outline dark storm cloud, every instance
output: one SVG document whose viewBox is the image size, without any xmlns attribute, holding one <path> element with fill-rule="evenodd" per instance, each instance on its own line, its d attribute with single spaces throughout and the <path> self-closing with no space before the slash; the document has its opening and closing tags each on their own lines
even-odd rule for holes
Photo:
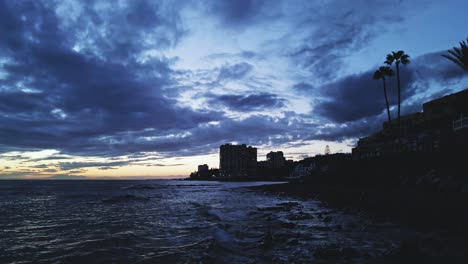
<svg viewBox="0 0 468 264">
<path fill-rule="evenodd" d="M 92 167 L 104 167 L 121 166 L 125 166 L 129 164 L 129 162 L 127 161 L 118 161 L 116 162 L 59 162 L 58 165 L 61 170 L 71 170 L 83 168 Z"/>
<path fill-rule="evenodd" d="M 382 85 L 380 81 L 372 80 L 372 70 L 364 73 L 348 76 L 323 87 L 323 94 L 327 97 L 316 104 L 314 110 L 322 116 L 327 118 L 335 122 L 340 122 L 354 121 L 362 118 L 375 116 L 381 113 L 384 109 L 385 104 Z M 392 106 L 395 102 L 395 96 L 391 96 L 391 100 Z M 406 80 L 403 85 L 407 83 Z"/>
<path fill-rule="evenodd" d="M 87 171 L 83 169 L 79 169 L 77 170 L 72 170 L 68 171 L 68 173 L 75 174 L 83 173 Z"/>
<path fill-rule="evenodd" d="M 43 158 L 35 159 L 30 159 L 27 161 L 32 162 L 38 161 L 53 160 L 62 160 L 71 159 L 73 158 L 66 156 L 54 155 L 52 156 L 47 157 Z"/>
<path fill-rule="evenodd" d="M 271 6 L 276 4 L 273 2 L 269 2 L 262 0 L 238 0 L 234 1 L 228 0 L 212 0 L 205 3 L 208 13 L 217 15 L 225 26 L 236 28 L 240 28 L 255 24 L 261 21 L 265 20 L 265 18 L 269 17 L 271 18 L 278 14 L 272 14 L 267 11 L 271 10 Z"/>
<path fill-rule="evenodd" d="M 458 80 L 463 77 L 467 77 L 467 73 L 457 65 L 442 56 L 443 54 L 447 54 L 449 52 L 443 51 L 425 54 L 418 57 L 416 62 L 417 66 L 412 68 L 412 71 L 416 74 L 418 78 L 418 82 L 428 84 L 433 81 L 445 84 Z"/>
<path fill-rule="evenodd" d="M 259 94 L 237 95 L 212 95 L 214 98 L 210 100 L 210 104 L 219 105 L 224 105 L 234 111 L 246 111 L 244 112 L 252 111 L 267 110 L 273 108 L 280 108 L 284 106 L 286 100 L 278 97 L 277 95 L 268 93 L 257 93 Z"/>
<path fill-rule="evenodd" d="M 379 118 L 365 119 L 352 122 L 348 122 L 345 124 L 337 124 L 336 126 L 330 127 L 325 126 L 315 128 L 314 134 L 311 136 L 306 138 L 306 140 L 319 140 L 336 141 L 340 142 L 349 139 L 357 138 L 370 135 L 378 131 L 382 128 L 382 121 L 384 117 L 383 115 Z"/>
<path fill-rule="evenodd" d="M 0 172 L 0 180 L 16 179 L 20 178 L 24 178 L 26 176 L 30 175 L 30 172 L 26 172 L 20 171 L 22 172 L 10 172 L 4 173 Z"/>
<path fill-rule="evenodd" d="M 165 164 L 149 162 L 143 162 L 146 161 L 151 161 L 155 159 L 151 158 L 142 158 L 140 159 L 131 159 L 115 161 L 93 162 L 59 162 L 58 167 L 62 170 L 68 171 L 69 170 L 83 169 L 84 168 L 95 167 L 101 170 L 108 170 L 117 169 L 118 167 L 132 165 L 154 166 L 159 167 L 167 167 L 183 165 L 184 164 Z"/>
<path fill-rule="evenodd" d="M 243 52 L 235 53 L 215 53 L 208 56 L 206 57 L 209 59 L 219 59 L 234 58 L 247 59 L 251 59 L 256 57 L 259 56 L 256 52 L 250 51 L 241 51 Z"/>
<path fill-rule="evenodd" d="M 339 123 L 359 120 L 365 118 L 372 118 L 381 114 L 385 109 L 382 81 L 377 81 L 372 79 L 373 69 L 362 73 L 350 75 L 331 83 L 321 87 L 322 93 L 325 97 L 314 106 L 315 111 L 325 118 Z M 441 85 L 446 85 L 452 82 L 463 83 L 468 84 L 468 83 L 461 80 L 467 75 L 462 70 L 458 69 L 456 65 L 441 57 L 439 52 L 424 55 L 416 58 L 408 65 L 401 66 L 400 75 L 401 73 L 402 98 L 403 102 L 410 101 L 408 105 L 403 104 L 403 114 L 414 111 L 420 111 L 423 103 L 441 95 L 440 91 L 436 93 L 430 91 L 430 87 L 435 83 Z M 391 106 L 396 106 L 397 102 L 396 76 L 387 80 L 387 87 Z M 451 91 L 447 89 L 443 93 L 448 93 Z"/>
<path fill-rule="evenodd" d="M 73 14 L 69 15 L 68 12 L 78 9 L 67 6 L 67 3 L 59 3 L 59 11 L 61 6 L 65 10 L 62 19 L 64 24 L 70 24 L 75 32 L 74 38 L 81 41 L 80 47 L 86 53 L 108 60 L 117 61 L 133 59 L 138 55 L 146 48 L 153 48 L 157 47 L 162 49 L 175 46 L 184 36 L 187 32 L 179 13 L 187 1 L 179 1 L 168 4 L 162 1 L 131 0 L 133 1 L 121 1 L 117 3 L 105 1 L 90 1 L 90 3 L 79 5 L 82 10 L 78 15 Z"/>
<path fill-rule="evenodd" d="M 242 62 L 243 63 L 239 63 L 232 65 L 225 65 L 221 67 L 219 71 L 218 80 L 223 80 L 234 79 L 234 80 L 243 78 L 245 76 L 250 72 L 252 71 L 253 67 L 252 65 L 248 63 Z"/>
<path fill-rule="evenodd" d="M 152 59 L 142 63 L 127 54 L 135 54 L 137 49 L 142 49 L 142 33 L 163 32 L 174 32 L 178 26 L 168 11 L 164 15 L 157 11 L 158 6 L 147 7 L 148 2 L 134 1 L 126 8 L 122 9 L 123 17 L 112 16 L 107 12 L 96 13 L 87 6 L 82 6 L 88 12 L 78 16 L 78 20 L 89 24 L 90 19 L 102 28 L 89 28 L 96 34 L 88 36 L 87 40 L 95 40 L 91 46 L 80 42 L 78 38 L 81 28 L 65 28 L 68 21 L 61 21 L 59 17 L 60 11 L 54 12 L 52 5 L 36 2 L 0 2 L 0 23 L 6 33 L 0 37 L 1 55 L 7 59 L 2 68 L 6 75 L 0 82 L 0 138 L 3 151 L 14 149 L 56 149 L 66 153 L 88 155 L 112 153 L 112 155 L 124 154 L 125 147 L 113 148 L 108 138 L 112 138 L 115 134 L 151 129 L 157 134 L 160 130 L 175 129 L 183 130 L 195 127 L 202 123 L 219 119 L 222 114 L 211 112 L 197 112 L 176 106 L 176 102 L 164 96 L 162 87 L 172 82 L 172 73 L 169 60 L 164 58 Z M 165 40 L 169 43 L 177 42 L 176 36 L 161 33 L 156 41 L 165 47 Z M 112 31 L 111 39 L 104 39 L 96 31 Z M 73 41 L 83 46 L 81 54 L 71 49 Z M 127 23 L 137 26 L 139 34 L 130 34 Z M 226 75 L 239 73 L 242 69 L 233 72 L 225 71 Z M 117 144 L 126 145 L 124 139 Z M 159 150 L 155 144 L 153 151 Z M 129 147 L 129 151 L 139 151 Z"/>
<path fill-rule="evenodd" d="M 369 1 L 359 0 L 345 3 L 341 1 L 309 2 L 304 8 L 305 12 L 312 14 L 302 21 L 297 24 L 297 32 L 290 33 L 300 35 L 295 37 L 300 39 L 296 48 L 290 51 L 288 55 L 292 57 L 305 68 L 309 70 L 317 77 L 326 81 L 333 79 L 339 75 L 345 57 L 352 53 L 360 50 L 364 47 L 368 46 L 369 42 L 379 33 L 386 30 L 386 28 L 394 23 L 401 23 L 403 20 L 399 12 L 388 12 L 388 10 L 400 7 L 397 3 L 390 1 Z"/>
<path fill-rule="evenodd" d="M 12 161 L 19 160 L 28 160 L 29 158 L 25 156 L 21 155 L 10 155 L 0 154 L 0 158 L 4 160 Z"/>
<path fill-rule="evenodd" d="M 254 115 L 247 118 L 240 120 L 225 119 L 218 124 L 206 126 L 207 127 L 200 127 L 192 131 L 192 138 L 197 139 L 192 142 L 202 147 L 205 144 L 212 144 L 217 147 L 224 142 L 244 142 L 255 145 L 267 143 L 269 137 L 281 135 L 288 133 L 288 120 L 284 119 L 277 119 L 262 115 Z"/>
<path fill-rule="evenodd" d="M 175 59 L 163 56 L 165 49 L 176 47 L 192 28 L 188 21 L 183 21 L 180 12 L 186 5 L 193 5 L 194 1 L 129 1 L 0 1 L 0 145 L 0 151 L 54 149 L 66 154 L 109 157 L 133 154 L 145 156 L 147 152 L 157 152 L 161 157 L 189 155 L 212 152 L 225 142 L 237 142 L 255 145 L 275 144 L 312 139 L 340 140 L 365 135 L 377 129 L 383 117 L 384 105 L 381 83 L 371 79 L 371 71 L 335 79 L 342 67 L 343 58 L 367 45 L 388 24 L 401 20 L 397 12 L 388 12 L 396 3 L 389 1 L 355 1 L 347 3 L 340 1 L 296 1 L 212 0 L 199 3 L 210 16 L 221 22 L 222 28 L 240 32 L 271 22 L 281 16 L 287 20 L 285 26 L 291 34 L 284 37 L 284 41 L 274 41 L 279 48 L 269 55 L 267 49 L 214 54 L 208 58 L 227 60 L 206 71 L 200 69 L 173 70 Z M 261 67 L 255 59 L 281 54 L 288 55 L 298 64 L 318 76 L 319 81 L 302 82 L 293 80 L 296 84 L 292 88 L 297 94 L 315 96 L 321 100 L 315 102 L 313 116 L 304 116 L 293 113 L 282 113 L 282 117 L 274 117 L 248 112 L 281 108 L 288 102 L 283 96 L 266 92 L 259 92 L 242 95 L 231 94 L 209 95 L 211 109 L 224 108 L 242 113 L 243 119 L 232 117 L 230 112 L 193 110 L 179 105 L 193 105 L 181 99 L 183 92 L 201 92 L 206 95 L 206 87 L 219 87 L 226 82 L 244 81 L 249 88 L 264 91 L 275 84 L 273 75 L 263 76 L 255 71 Z M 427 99 L 415 96 L 431 82 L 443 82 L 449 84 L 461 74 L 454 69 L 438 63 L 436 57 L 428 57 L 417 67 L 402 67 L 402 76 L 405 100 L 414 99 L 405 109 L 416 109 L 419 101 Z M 111 162 L 61 162 L 57 165 L 71 174 L 82 171 L 67 171 L 79 168 L 93 167 L 109 169 L 139 162 L 115 160 Z M 278 11 L 280 5 L 294 7 L 294 18 Z M 395 106 L 394 83 L 390 82 L 391 102 Z M 313 119 L 335 122 L 334 126 L 310 121 Z M 42 160 L 68 159 L 54 156 Z M 178 78 L 195 81 L 180 83 Z M 375 122 L 364 119 L 378 117 Z M 329 83 L 322 87 L 318 85 L 324 81 Z"/>
<path fill-rule="evenodd" d="M 118 167 L 105 166 L 103 167 L 98 167 L 98 170 L 111 170 L 118 169 Z"/>
<path fill-rule="evenodd" d="M 41 164 L 39 165 L 31 166 L 31 168 L 48 168 L 49 166 L 45 164 Z"/>
<path fill-rule="evenodd" d="M 301 82 L 294 85 L 292 86 L 293 90 L 299 93 L 306 93 L 304 94 L 311 93 L 314 89 L 315 87 L 309 83 Z"/>
<path fill-rule="evenodd" d="M 173 167 L 186 165 L 181 163 L 175 164 L 158 164 L 148 163 L 143 165 L 146 165 L 144 166 L 151 167 Z"/>
<path fill-rule="evenodd" d="M 141 135 L 135 136 L 128 146 L 133 146 L 137 149 L 153 149 L 155 145 L 166 150 L 160 153 L 162 157 L 187 156 L 211 153 L 215 153 L 220 145 L 230 142 L 240 142 L 253 145 L 267 144 L 278 142 L 285 142 L 288 140 L 287 136 L 293 127 L 289 125 L 289 121 L 287 118 L 277 119 L 262 115 L 254 115 L 240 120 L 227 118 L 212 124 L 201 124 L 197 127 L 186 131 L 185 135 L 170 135 L 156 139 L 148 140 L 141 140 Z"/>
<path fill-rule="evenodd" d="M 239 142 L 249 144 L 256 146 L 263 145 L 274 145 L 289 144 L 295 141 L 297 145 L 309 143 L 299 143 L 308 140 L 320 140 L 341 141 L 352 138 L 361 137 L 376 132 L 381 126 L 381 119 L 360 120 L 343 124 L 336 124 L 332 125 L 322 122 L 315 122 L 310 119 L 310 116 L 297 114 L 293 112 L 285 112 L 283 117 L 279 118 L 274 118 L 263 115 L 254 115 L 242 120 L 225 120 L 217 124 L 197 128 L 192 130 L 191 141 L 192 145 L 188 151 L 191 154 L 200 152 L 200 148 L 216 150 L 220 145 L 229 142 Z"/>
<path fill-rule="evenodd" d="M 88 179 L 88 177 L 84 176 L 73 175 L 65 174 L 59 174 L 45 178 L 52 180 L 52 179 L 57 180 L 79 180 Z"/>
</svg>

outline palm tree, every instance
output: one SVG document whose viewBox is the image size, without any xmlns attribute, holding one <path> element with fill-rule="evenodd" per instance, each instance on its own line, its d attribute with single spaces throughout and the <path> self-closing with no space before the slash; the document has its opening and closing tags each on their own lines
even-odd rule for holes
<svg viewBox="0 0 468 264">
<path fill-rule="evenodd" d="M 384 96 L 385 98 L 387 111 L 389 124 L 391 128 L 392 123 L 391 122 L 391 116 L 389 107 L 389 103 L 387 94 L 386 83 L 386 76 L 390 77 L 394 75 L 393 71 L 390 67 L 386 66 L 382 66 L 377 70 L 376 70 L 373 76 L 374 81 L 375 80 L 379 80 L 381 79 L 383 80 Z"/>
<path fill-rule="evenodd" d="M 460 44 L 460 48 L 454 47 L 453 50 L 448 50 L 448 51 L 452 56 L 443 54 L 442 56 L 450 60 L 458 65 L 463 69 L 468 72 L 468 39 L 467 37 L 467 41 L 461 41 Z"/>
<path fill-rule="evenodd" d="M 385 63 L 391 66 L 394 62 L 396 66 L 397 77 L 398 97 L 398 120 L 399 130 L 401 134 L 401 116 L 400 112 L 401 106 L 401 91 L 400 76 L 399 69 L 400 63 L 404 65 L 408 64 L 410 62 L 409 57 L 404 51 L 401 50 L 397 52 L 392 51 L 392 54 L 388 54 L 384 63 Z"/>
</svg>

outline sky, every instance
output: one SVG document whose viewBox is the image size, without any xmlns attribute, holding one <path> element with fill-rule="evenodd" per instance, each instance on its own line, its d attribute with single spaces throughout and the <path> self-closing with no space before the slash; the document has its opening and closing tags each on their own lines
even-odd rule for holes
<svg viewBox="0 0 468 264">
<path fill-rule="evenodd" d="M 140 0 L 93 1 L 48 0 L 22 1 L 7 0 L 0 3 L 0 179 L 56 179 L 185 177 L 200 164 L 219 167 L 218 147 L 224 143 L 246 144 L 258 147 L 258 160 L 263 160 L 269 151 L 282 150 L 287 158 L 297 160 L 322 153 L 328 144 L 332 153 L 350 152 L 358 138 L 377 132 L 386 118 L 385 103 L 381 83 L 372 79 L 372 75 L 391 51 L 403 50 L 410 55 L 411 63 L 401 68 L 403 114 L 421 111 L 423 102 L 468 88 L 468 76 L 456 65 L 441 56 L 468 36 L 467 1 L 391 0 L 382 1 L 304 0 L 177 0 L 144 1 Z M 393 77 L 388 83 L 392 114 L 396 117 L 396 81 Z"/>
</svg>

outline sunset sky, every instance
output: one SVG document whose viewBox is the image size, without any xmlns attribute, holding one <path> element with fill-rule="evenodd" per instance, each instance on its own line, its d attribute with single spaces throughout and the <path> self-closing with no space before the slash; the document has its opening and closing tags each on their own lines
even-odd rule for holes
<svg viewBox="0 0 468 264">
<path fill-rule="evenodd" d="M 332 152 L 350 152 L 358 138 L 378 131 L 386 117 L 385 104 L 381 82 L 372 80 L 372 74 L 383 62 L 387 53 L 401 49 L 410 55 L 411 63 L 401 68 L 404 101 L 402 107 L 403 114 L 421 111 L 423 102 L 454 92 L 468 88 L 468 76 L 456 65 L 441 56 L 468 36 L 468 1 L 390 0 L 383 1 L 241 0 L 81 1 L 0 1 L 0 179 L 29 178 L 50 178 L 71 179 L 86 177 L 185 177 L 200 164 L 206 163 L 211 167 L 218 167 L 218 148 L 224 143 L 244 143 L 257 147 L 260 161 L 270 150 L 282 150 L 287 158 L 296 160 L 324 152 L 325 146 L 329 145 Z M 396 95 L 395 80 L 390 80 L 389 89 L 393 113 L 396 117 Z"/>
</svg>

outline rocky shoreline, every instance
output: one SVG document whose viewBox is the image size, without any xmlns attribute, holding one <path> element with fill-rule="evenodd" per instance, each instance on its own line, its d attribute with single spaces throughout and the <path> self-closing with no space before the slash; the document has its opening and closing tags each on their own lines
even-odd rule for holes
<svg viewBox="0 0 468 264">
<path fill-rule="evenodd" d="M 301 199 L 317 199 L 327 206 L 338 209 L 351 214 L 364 214 L 378 222 L 390 221 L 418 231 L 421 235 L 401 241 L 399 249 L 388 254 L 401 261 L 409 259 L 434 263 L 440 263 L 445 262 L 456 263 L 468 260 L 465 252 L 468 247 L 467 239 L 468 235 L 468 192 L 466 175 L 463 171 L 463 156 L 453 156 L 449 158 L 438 156 L 417 157 L 411 156 L 402 156 L 389 159 L 366 161 L 350 161 L 333 171 L 320 172 L 298 181 L 284 184 L 257 186 L 251 188 L 260 191 L 297 197 Z"/>
</svg>

